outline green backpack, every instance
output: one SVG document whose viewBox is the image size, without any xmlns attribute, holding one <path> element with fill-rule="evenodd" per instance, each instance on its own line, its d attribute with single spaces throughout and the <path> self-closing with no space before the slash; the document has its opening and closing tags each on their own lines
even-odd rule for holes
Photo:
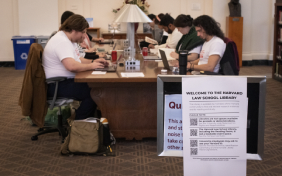
<svg viewBox="0 0 282 176">
<path fill-rule="evenodd" d="M 58 124 L 58 117 L 57 112 L 58 114 L 59 109 L 58 107 L 54 107 L 53 110 L 48 109 L 47 113 L 45 117 L 45 121 L 44 126 L 47 127 L 57 126 Z M 63 124 L 67 124 L 67 120 L 71 115 L 71 110 L 69 105 L 67 106 L 63 106 L 61 107 L 61 111 L 63 119 L 61 120 L 63 120 Z M 26 117 L 26 119 L 32 123 L 32 125 L 34 125 L 31 120 L 30 117 Z"/>
</svg>

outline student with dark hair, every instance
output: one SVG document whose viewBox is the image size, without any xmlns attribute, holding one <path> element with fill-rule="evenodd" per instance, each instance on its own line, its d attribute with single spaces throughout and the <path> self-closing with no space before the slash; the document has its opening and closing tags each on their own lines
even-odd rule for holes
<svg viewBox="0 0 282 176">
<path fill-rule="evenodd" d="M 161 18 L 160 24 L 167 33 L 170 34 L 167 39 L 166 43 L 162 45 L 157 45 L 155 46 L 151 44 L 150 43 L 149 48 L 157 48 L 155 49 L 162 48 L 171 48 L 175 49 L 178 42 L 181 39 L 182 35 L 174 25 L 174 18 L 172 18 L 168 13 Z"/>
<path fill-rule="evenodd" d="M 208 71 L 218 73 L 220 66 L 219 64 L 222 57 L 224 53 L 226 48 L 226 44 L 224 42 L 224 35 L 219 26 L 217 22 L 211 17 L 207 15 L 202 15 L 197 18 L 193 21 L 193 25 L 194 25 L 197 32 L 197 35 L 204 40 L 205 40 L 205 44 L 204 42 L 200 55 L 200 58 L 192 62 L 187 64 L 187 68 L 192 70 L 199 71 Z"/>
<path fill-rule="evenodd" d="M 161 41 L 161 44 L 165 44 L 168 37 L 168 34 L 165 30 L 164 32 L 163 26 L 160 25 L 161 18 L 165 15 L 162 13 L 161 13 L 156 16 L 156 20 L 155 23 L 159 26 L 157 27 L 163 31 L 162 35 L 161 39 L 162 37 Z"/>
<path fill-rule="evenodd" d="M 152 30 L 153 39 L 157 41 L 159 45 L 160 43 L 161 45 L 162 35 L 163 31 L 160 29 L 159 28 L 157 24 L 155 24 L 159 22 L 158 21 L 156 17 L 157 16 L 153 14 L 149 14 L 148 17 L 153 21 L 150 23 L 149 24 Z"/>
<path fill-rule="evenodd" d="M 158 21 L 156 17 L 157 16 L 153 14 L 149 14 L 148 17 L 153 21 L 147 24 L 150 26 L 150 27 L 152 31 L 152 33 L 153 39 L 157 41 L 159 45 L 160 43 L 161 45 L 163 30 L 161 29 L 159 29 L 158 24 L 157 26 L 156 21 Z M 142 42 L 140 42 L 140 47 L 142 48 L 144 47 L 148 47 L 148 45 L 151 44 L 144 41 Z"/>
<path fill-rule="evenodd" d="M 46 77 L 46 79 L 54 77 L 65 77 L 69 79 L 59 82 L 59 88 L 57 94 L 58 97 L 72 98 L 81 101 L 81 105 L 77 110 L 75 119 L 84 119 L 90 117 L 92 117 L 96 108 L 96 103 L 92 99 L 90 95 L 90 90 L 89 86 L 85 83 L 75 83 L 74 80 L 75 74 L 78 72 L 96 69 L 97 68 L 102 68 L 108 63 L 103 59 L 92 60 L 85 59 L 80 56 L 77 43 L 79 43 L 84 40 L 84 35 L 88 27 L 88 23 L 83 16 L 74 14 L 69 17 L 61 26 L 59 30 L 49 41 L 45 47 L 42 57 L 42 63 Z M 53 96 L 55 89 L 55 84 L 53 83 L 48 84 L 47 95 L 49 96 Z"/>
<path fill-rule="evenodd" d="M 70 11 L 66 11 L 62 14 L 61 19 L 61 24 L 63 24 L 70 16 L 74 15 L 74 13 Z"/>
<path fill-rule="evenodd" d="M 174 25 L 178 30 L 180 32 L 183 34 L 182 38 L 180 39 L 176 47 L 176 52 L 173 52 L 169 55 L 171 55 L 171 57 L 178 59 L 179 57 L 179 51 L 184 50 L 185 50 L 189 51 L 190 55 L 188 55 L 188 61 L 192 61 L 198 59 L 201 51 L 202 46 L 204 42 L 204 40 L 197 36 L 197 32 L 196 32 L 195 28 L 192 23 L 193 22 L 193 18 L 189 15 L 180 14 L 176 19 L 175 18 Z"/>
</svg>

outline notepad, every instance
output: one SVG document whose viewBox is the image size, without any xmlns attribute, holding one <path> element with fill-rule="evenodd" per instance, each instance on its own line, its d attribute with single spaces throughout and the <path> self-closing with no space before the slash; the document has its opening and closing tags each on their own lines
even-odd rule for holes
<svg viewBox="0 0 282 176">
<path fill-rule="evenodd" d="M 152 44 L 157 44 L 159 43 L 155 40 L 146 36 L 145 39 L 146 42 Z"/>
<path fill-rule="evenodd" d="M 165 51 L 167 59 L 168 60 L 175 60 L 175 58 L 173 58 L 169 55 L 173 52 L 175 52 L 175 49 L 165 48 L 159 48 L 164 51 Z M 160 49 L 150 49 L 150 52 L 154 54 L 157 54 L 160 59 L 161 57 L 159 50 Z"/>
<path fill-rule="evenodd" d="M 92 74 L 97 75 L 101 75 L 106 74 L 106 71 L 93 71 Z"/>
<path fill-rule="evenodd" d="M 122 72 L 121 75 L 123 77 L 144 77 L 144 74 L 141 72 Z"/>
<path fill-rule="evenodd" d="M 169 55 L 173 52 L 175 52 L 175 49 L 165 48 L 159 48 L 165 52 L 167 59 L 168 60 L 175 60 L 175 58 L 174 58 Z M 161 52 L 158 52 L 158 55 L 161 59 L 160 53 Z"/>
</svg>

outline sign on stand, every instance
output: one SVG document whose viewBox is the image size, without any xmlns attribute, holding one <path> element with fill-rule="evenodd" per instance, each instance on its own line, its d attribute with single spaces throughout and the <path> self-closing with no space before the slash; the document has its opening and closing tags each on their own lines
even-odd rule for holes
<svg viewBox="0 0 282 176">
<path fill-rule="evenodd" d="M 247 115 L 247 108 L 248 104 L 247 95 L 247 78 L 241 77 L 221 77 L 216 76 L 212 77 L 208 77 L 182 78 L 182 104 L 183 152 L 184 176 L 201 176 L 205 175 L 214 176 L 242 176 L 246 175 L 246 159 L 247 155 L 246 150 L 246 137 Z"/>
</svg>

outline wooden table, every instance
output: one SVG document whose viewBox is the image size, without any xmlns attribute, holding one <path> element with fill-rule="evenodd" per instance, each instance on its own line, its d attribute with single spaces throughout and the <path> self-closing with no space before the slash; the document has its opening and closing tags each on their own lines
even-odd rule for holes
<svg viewBox="0 0 282 176">
<path fill-rule="evenodd" d="M 150 33 L 136 33 L 135 36 L 136 39 L 145 39 L 146 36 L 152 38 L 152 34 Z M 115 39 L 126 39 L 127 34 L 125 33 L 115 33 L 114 38 Z M 107 39 L 112 39 L 113 37 L 113 33 L 102 33 L 102 38 Z"/>
<path fill-rule="evenodd" d="M 75 82 L 86 82 L 92 88 L 91 92 L 91 96 L 101 110 L 102 116 L 107 118 L 113 135 L 117 138 L 125 138 L 131 141 L 134 137 L 137 141 L 147 137 L 157 137 L 157 75 L 161 73 L 161 68 L 162 62 L 148 61 L 144 61 L 142 55 L 137 54 L 136 58 L 140 60 L 141 62 L 140 68 L 136 70 L 143 73 L 145 77 L 135 78 L 125 78 L 121 76 L 121 73 L 126 71 L 125 67 L 117 67 L 117 72 L 109 72 L 104 75 L 91 75 L 92 71 L 87 71 L 79 73 L 75 76 Z M 108 44 L 107 47 L 106 52 L 109 48 Z M 120 49 L 118 45 L 116 49 Z M 169 70 L 168 74 L 172 74 Z"/>
<path fill-rule="evenodd" d="M 87 31 L 92 32 L 96 32 L 97 34 L 97 38 L 100 38 L 100 28 L 96 28 L 90 27 L 92 28 L 88 28 Z"/>
</svg>

